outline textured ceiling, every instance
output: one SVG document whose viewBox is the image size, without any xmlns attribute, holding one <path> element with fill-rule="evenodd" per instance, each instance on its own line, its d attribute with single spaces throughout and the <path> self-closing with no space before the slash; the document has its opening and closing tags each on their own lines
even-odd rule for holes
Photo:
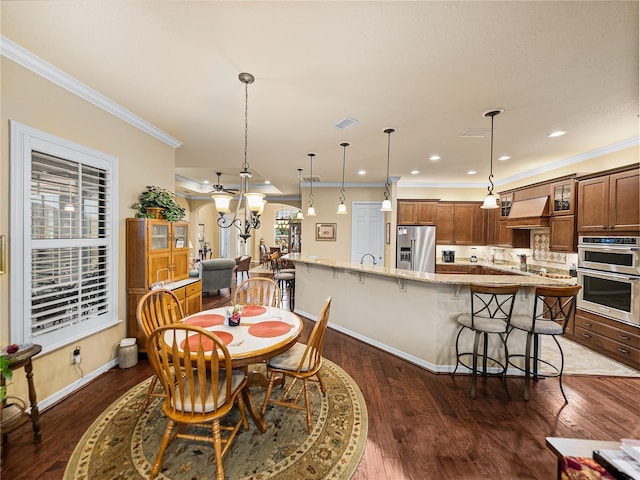
<svg viewBox="0 0 640 480">
<path fill-rule="evenodd" d="M 322 182 L 340 183 L 342 172 L 342 141 L 351 142 L 346 152 L 346 182 L 382 184 L 386 177 L 387 137 L 381 130 L 392 126 L 390 175 L 410 184 L 486 185 L 489 168 L 489 121 L 482 113 L 500 107 L 506 111 L 495 119 L 494 173 L 497 183 L 638 136 L 638 1 L 368 2 L 56 1 L 2 1 L 2 34 L 184 143 L 176 152 L 176 174 L 198 182 L 188 184 L 196 191 L 209 192 L 203 180 L 215 181 L 215 171 L 223 172 L 222 183 L 236 186 L 243 157 L 244 87 L 237 74 L 250 71 L 257 79 L 249 88 L 249 165 L 254 174 L 252 185 L 270 179 L 272 193 L 297 194 L 297 167 L 309 173 L 308 151 L 316 152 L 314 172 Z M 347 116 L 359 121 L 344 131 L 332 126 Z M 467 138 L 461 136 L 467 129 L 482 129 L 487 136 Z M 559 129 L 569 132 L 552 140 L 546 134 Z M 500 155 L 511 155 L 510 161 L 496 161 Z M 441 161 L 429 161 L 431 154 L 441 155 Z"/>
</svg>

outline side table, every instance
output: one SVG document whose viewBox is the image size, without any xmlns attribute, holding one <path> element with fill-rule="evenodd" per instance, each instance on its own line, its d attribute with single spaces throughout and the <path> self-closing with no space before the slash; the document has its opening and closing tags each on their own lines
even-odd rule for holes
<svg viewBox="0 0 640 480">
<path fill-rule="evenodd" d="M 34 434 L 34 442 L 41 442 L 40 422 L 40 418 L 35 387 L 33 379 L 33 373 L 32 358 L 41 352 L 42 348 L 41 345 L 33 344 L 19 350 L 14 354 L 5 355 L 10 362 L 9 368 L 14 371 L 20 368 L 24 367 L 27 380 L 30 406 L 30 413 L 23 412 L 17 420 L 10 423 L 10 425 L 2 425 L 3 442 L 7 442 L 7 434 L 14 430 L 28 420 L 32 421 Z M 0 376 L 1 385 L 5 385 L 5 379 Z"/>
<path fill-rule="evenodd" d="M 579 457 L 592 458 L 592 454 L 594 450 L 607 449 L 619 449 L 621 442 L 617 441 L 612 441 L 592 440 L 569 438 L 553 437 L 546 437 L 546 445 L 557 457 L 558 465 L 557 470 L 558 480 L 560 480 L 562 475 L 562 462 L 564 457 Z"/>
</svg>

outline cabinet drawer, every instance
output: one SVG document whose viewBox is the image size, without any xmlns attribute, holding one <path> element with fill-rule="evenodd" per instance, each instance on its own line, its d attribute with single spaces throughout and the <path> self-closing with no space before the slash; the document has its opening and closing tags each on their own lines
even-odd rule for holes
<svg viewBox="0 0 640 480">
<path fill-rule="evenodd" d="M 181 302 L 183 302 L 186 296 L 186 288 L 184 287 L 180 287 L 172 291 L 180 301 Z"/>
<path fill-rule="evenodd" d="M 465 265 L 447 265 L 438 264 L 436 267 L 436 273 L 460 274 L 468 274 L 468 267 Z"/>
<path fill-rule="evenodd" d="M 202 289 L 201 288 L 201 282 L 200 280 L 198 281 L 193 283 L 186 286 L 186 296 L 188 297 L 197 294 L 201 294 Z"/>
<path fill-rule="evenodd" d="M 625 345 L 639 349 L 640 349 L 640 335 L 587 318 L 580 315 L 576 315 L 575 322 L 576 327 L 580 327 L 586 331 L 593 332 Z"/>
<path fill-rule="evenodd" d="M 624 363 L 632 362 L 636 365 L 640 364 L 640 349 L 634 348 L 630 346 L 610 339 L 592 331 L 583 328 L 576 325 L 575 330 L 575 336 L 579 338 L 581 343 L 590 347 L 597 351 L 603 351 L 604 354 L 610 353 L 613 358 L 627 361 Z"/>
</svg>

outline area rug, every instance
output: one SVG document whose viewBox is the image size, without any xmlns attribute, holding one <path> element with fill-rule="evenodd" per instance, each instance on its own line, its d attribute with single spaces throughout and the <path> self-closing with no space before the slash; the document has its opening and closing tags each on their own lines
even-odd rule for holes
<svg viewBox="0 0 640 480">
<path fill-rule="evenodd" d="M 350 376 L 335 364 L 324 359 L 321 373 L 327 392 L 326 396 L 322 396 L 316 383 L 312 382 L 311 393 L 313 416 L 313 431 L 308 433 L 304 412 L 271 405 L 264 416 L 269 429 L 261 435 L 250 419 L 250 431 L 241 430 L 223 459 L 226 479 L 239 480 L 349 479 L 357 467 L 364 451 L 368 424 L 366 404 L 358 387 Z M 149 476 L 167 421 L 162 412 L 162 399 L 154 397 L 143 415 L 139 411 L 149 384 L 150 378 L 127 392 L 112 404 L 92 425 L 77 445 L 67 465 L 63 480 L 102 479 L 145 479 Z M 166 450 L 158 479 L 185 480 L 214 479 L 215 467 L 212 445 L 177 439 Z M 263 404 L 264 388 L 251 388 L 257 406 Z M 253 370 L 264 370 L 263 365 L 256 365 Z M 239 412 L 234 408 L 231 419 Z M 276 387 L 273 396 L 281 392 Z"/>
</svg>

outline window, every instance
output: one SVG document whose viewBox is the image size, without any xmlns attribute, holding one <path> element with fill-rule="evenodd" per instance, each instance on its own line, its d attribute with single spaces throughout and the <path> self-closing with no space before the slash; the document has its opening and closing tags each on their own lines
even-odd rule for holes
<svg viewBox="0 0 640 480">
<path fill-rule="evenodd" d="M 10 337 L 14 343 L 40 343 L 46 352 L 57 348 L 117 323 L 117 258 L 117 184 L 118 159 L 11 121 L 11 222 Z"/>
</svg>

